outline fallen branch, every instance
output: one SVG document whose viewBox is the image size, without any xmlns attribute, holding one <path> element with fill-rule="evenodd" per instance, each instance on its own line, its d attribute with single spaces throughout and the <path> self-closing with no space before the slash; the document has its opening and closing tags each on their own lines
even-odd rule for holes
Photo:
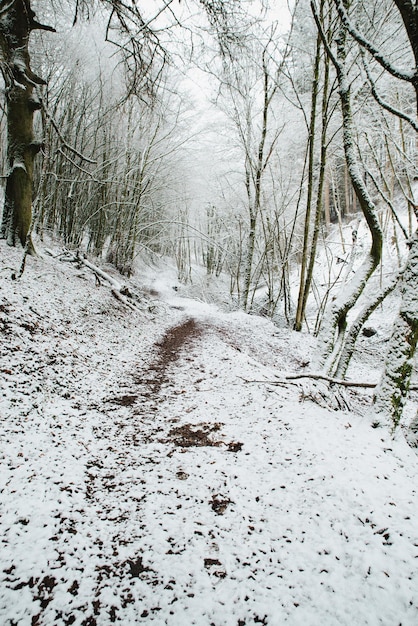
<svg viewBox="0 0 418 626">
<path fill-rule="evenodd" d="M 335 384 L 347 387 L 368 388 L 372 389 L 376 387 L 378 383 L 365 383 L 353 381 L 338 379 L 324 375 L 320 374 L 312 373 L 308 373 L 304 374 L 297 374 L 284 377 L 287 380 L 295 380 L 303 378 L 310 378 L 316 380 L 323 380 L 332 384 Z M 418 386 L 414 385 L 409 386 L 409 391 L 418 391 Z"/>
<path fill-rule="evenodd" d="M 252 380 L 246 379 L 240 376 L 238 377 L 246 383 L 260 383 L 281 386 L 286 386 L 287 382 L 304 378 L 309 378 L 315 380 L 322 380 L 331 384 L 334 384 L 346 387 L 351 387 L 373 389 L 377 386 L 377 383 L 366 383 L 337 379 L 325 375 L 312 373 L 308 373 L 304 374 L 298 374 L 286 376 L 283 380 Z M 418 391 L 418 386 L 414 385 L 410 385 L 409 391 Z"/>
<path fill-rule="evenodd" d="M 127 285 L 120 283 L 107 273 L 87 260 L 85 257 L 80 256 L 76 259 L 93 271 L 96 276 L 101 278 L 110 284 L 112 295 L 129 308 L 134 311 L 140 311 L 140 308 L 128 299 L 134 297 Z"/>
<path fill-rule="evenodd" d="M 281 381 L 260 380 L 253 380 L 247 379 L 241 376 L 237 377 L 242 380 L 246 383 L 252 383 L 250 384 L 259 383 L 267 384 L 285 387 L 288 385 L 285 380 Z"/>
<path fill-rule="evenodd" d="M 286 386 L 287 381 L 291 381 L 296 380 L 303 378 L 310 378 L 316 380 L 323 380 L 330 383 L 334 384 L 338 384 L 347 387 L 352 387 L 375 388 L 377 384 L 373 383 L 363 383 L 351 381 L 342 380 L 329 377 L 324 375 L 318 374 L 300 374 L 298 375 L 293 375 L 287 376 L 282 380 L 250 380 L 239 377 L 247 383 L 262 383 L 271 385 Z"/>
<path fill-rule="evenodd" d="M 327 376 L 322 374 L 310 373 L 304 374 L 297 374 L 284 377 L 287 380 L 295 380 L 303 378 L 309 378 L 315 380 L 323 380 L 323 381 L 347 387 L 370 388 L 375 388 L 377 385 L 377 383 L 366 383 L 339 379 Z"/>
<path fill-rule="evenodd" d="M 110 275 L 89 261 L 84 256 L 66 253 L 66 254 L 63 260 L 80 263 L 92 271 L 95 275 L 97 280 L 101 278 L 110 284 L 112 295 L 131 310 L 141 312 L 141 309 L 133 302 L 128 298 L 133 298 L 133 295 L 126 284 L 121 283 L 115 279 Z M 47 250 L 46 252 L 55 258 L 57 256 Z"/>
<path fill-rule="evenodd" d="M 93 264 L 85 258 L 80 256 L 76 259 L 90 269 L 98 276 L 102 278 L 111 285 L 112 288 L 123 295 L 130 296 L 131 295 L 127 286 L 120 283 L 107 273 L 98 267 Z"/>
<path fill-rule="evenodd" d="M 112 288 L 111 291 L 115 298 L 117 299 L 129 308 L 134 311 L 140 311 L 140 309 L 133 303 L 126 298 L 120 291 L 115 288 Z"/>
</svg>

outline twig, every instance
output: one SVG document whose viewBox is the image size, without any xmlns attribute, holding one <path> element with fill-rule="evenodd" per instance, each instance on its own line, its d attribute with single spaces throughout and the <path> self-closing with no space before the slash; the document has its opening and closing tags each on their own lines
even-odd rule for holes
<svg viewBox="0 0 418 626">
<path fill-rule="evenodd" d="M 93 164 L 97 164 L 97 160 L 92 159 L 83 154 L 73 146 L 68 143 L 64 138 L 61 132 L 58 124 L 53 117 L 46 105 L 41 95 L 38 92 L 38 97 L 40 101 L 46 116 L 54 129 L 60 140 L 63 146 L 71 152 L 82 160 L 88 163 Z"/>
<path fill-rule="evenodd" d="M 246 383 L 259 383 L 273 385 L 278 386 L 287 387 L 289 383 L 288 383 L 284 380 L 283 381 L 259 380 L 252 380 L 244 378 L 245 377 L 238 376 L 238 378 L 242 380 Z M 297 384 L 295 383 L 290 383 L 291 384 Z"/>
</svg>

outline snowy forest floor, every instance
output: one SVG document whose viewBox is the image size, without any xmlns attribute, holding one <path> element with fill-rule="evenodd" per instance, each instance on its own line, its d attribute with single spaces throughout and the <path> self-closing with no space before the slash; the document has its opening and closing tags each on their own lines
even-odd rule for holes
<svg viewBox="0 0 418 626">
<path fill-rule="evenodd" d="M 277 328 L 267 319 L 219 311 L 213 306 L 181 297 L 168 285 L 164 293 L 143 290 L 142 312 L 132 312 L 114 298 L 105 283 L 99 284 L 90 270 L 46 255 L 29 259 L 22 279 L 10 278 L 20 262 L 20 253 L 0 242 L 0 374 L 2 383 L 0 435 L 1 470 L 0 622 L 1 626 L 144 624 L 176 626 L 321 625 L 415 626 L 418 622 L 418 456 L 400 434 L 394 441 L 383 428 L 373 428 L 369 391 L 345 391 L 351 411 L 332 410 L 313 401 L 315 388 L 297 381 L 275 386 L 263 382 L 288 373 L 303 372 L 313 347 L 312 337 Z M 376 377 L 367 355 L 358 371 Z"/>
</svg>

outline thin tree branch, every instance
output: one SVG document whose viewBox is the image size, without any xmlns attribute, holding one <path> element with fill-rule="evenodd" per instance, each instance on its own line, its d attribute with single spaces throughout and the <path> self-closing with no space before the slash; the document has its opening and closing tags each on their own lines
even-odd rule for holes
<svg viewBox="0 0 418 626">
<path fill-rule="evenodd" d="M 377 385 L 377 383 L 372 383 L 351 381 L 339 379 L 324 375 L 320 374 L 312 373 L 307 373 L 305 374 L 298 374 L 287 376 L 286 375 L 285 380 L 296 380 L 304 378 L 307 378 L 315 380 L 322 380 L 329 383 L 338 385 L 346 387 L 369 388 L 374 389 Z"/>
<path fill-rule="evenodd" d="M 337 11 L 343 24 L 346 29 L 362 48 L 366 49 L 381 66 L 393 76 L 401 80 L 412 83 L 416 77 L 416 73 L 415 69 L 409 72 L 403 70 L 395 67 L 379 50 L 354 27 L 349 18 L 341 0 L 334 0 Z"/>
<path fill-rule="evenodd" d="M 85 156 L 81 153 L 75 148 L 66 142 L 62 135 L 58 126 L 43 100 L 38 94 L 41 104 L 46 116 L 57 134 L 64 147 L 77 156 L 86 162 L 92 164 L 97 164 L 97 161 Z"/>
<path fill-rule="evenodd" d="M 418 124 L 413 118 L 409 116 L 405 113 L 398 109 L 397 109 L 382 99 L 378 93 L 376 87 L 376 85 L 371 75 L 369 66 L 364 56 L 364 52 L 362 49 L 361 53 L 363 64 L 371 89 L 372 94 L 378 104 L 383 108 L 392 114 L 404 120 L 412 126 L 417 133 L 418 131 Z"/>
</svg>

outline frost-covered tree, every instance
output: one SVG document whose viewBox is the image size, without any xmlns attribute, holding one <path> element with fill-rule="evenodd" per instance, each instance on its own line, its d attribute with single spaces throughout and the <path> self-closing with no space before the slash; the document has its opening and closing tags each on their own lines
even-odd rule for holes
<svg viewBox="0 0 418 626">
<path fill-rule="evenodd" d="M 242 294 L 240 304 L 245 311 L 249 306 L 249 295 L 254 275 L 257 229 L 262 207 L 266 171 L 280 132 L 275 121 L 271 122 L 272 109 L 280 75 L 280 67 L 271 62 L 274 54 L 273 38 L 271 34 L 266 43 L 256 42 L 251 45 L 251 54 L 234 63 L 225 71 L 220 88 L 222 93 L 226 93 L 226 109 L 234 124 L 243 158 L 244 181 L 246 196 L 247 221 L 248 233 L 244 253 Z"/>
<path fill-rule="evenodd" d="M 182 26 L 174 9 L 174 0 L 154 1 L 145 5 L 129 0 L 50 0 L 46 3 L 38 3 L 34 0 L 0 0 L 0 67 L 4 80 L 7 105 L 8 167 L 4 207 L 0 234 L 11 246 L 19 242 L 31 250 L 30 232 L 31 228 L 34 160 L 42 145 L 41 140 L 35 138 L 33 122 L 34 112 L 43 107 L 35 89 L 44 84 L 44 79 L 36 75 L 31 69 L 30 46 L 31 35 L 35 30 L 54 31 L 53 27 L 38 22 L 35 17 L 34 6 L 51 15 L 57 15 L 64 6 L 72 8 L 72 23 L 88 17 L 98 9 L 103 11 L 105 20 L 104 35 L 107 41 L 112 42 L 123 59 L 127 88 L 126 97 L 132 95 L 147 100 L 154 98 L 167 60 L 166 46 L 170 41 L 171 26 Z M 216 32 L 221 52 L 226 55 L 230 41 L 236 37 L 230 25 L 231 19 L 242 0 L 195 0 L 206 17 L 210 28 Z M 160 24 L 161 16 L 170 15 L 169 24 Z"/>
<path fill-rule="evenodd" d="M 348 333 L 350 349 L 344 351 L 344 341 L 347 322 L 347 314 L 357 300 L 370 276 L 380 260 L 382 241 L 381 227 L 376 215 L 374 204 L 361 173 L 363 169 L 353 143 L 353 121 L 351 87 L 347 63 L 348 49 L 352 49 L 353 42 L 361 58 L 371 93 L 378 105 L 385 111 L 396 116 L 416 131 L 418 130 L 418 8 L 415 0 L 394 0 L 388 3 L 404 44 L 394 55 L 370 23 L 373 12 L 364 11 L 363 3 L 344 0 L 334 0 L 340 26 L 338 38 L 333 42 L 326 37 L 315 2 L 310 3 L 327 52 L 336 70 L 339 82 L 346 160 L 354 188 L 372 235 L 372 242 L 369 256 L 351 282 L 351 289 L 347 289 L 332 303 L 323 333 L 323 362 L 331 373 L 345 373 L 347 364 L 344 360 L 351 354 L 355 333 Z M 399 424 L 409 387 L 418 337 L 418 237 L 416 231 L 408 243 L 409 252 L 404 269 L 400 274 L 401 298 L 400 309 L 389 344 L 382 381 L 376 392 L 375 399 L 376 408 L 390 418 L 394 428 Z M 386 93 L 380 91 L 382 74 L 409 86 L 413 96 L 406 99 L 406 107 L 402 108 Z M 372 301 L 358 318 L 354 327 L 358 333 L 364 316 L 375 307 Z M 417 220 L 418 216 L 414 198 L 410 198 Z M 336 328 L 338 340 L 334 339 Z"/>
</svg>

